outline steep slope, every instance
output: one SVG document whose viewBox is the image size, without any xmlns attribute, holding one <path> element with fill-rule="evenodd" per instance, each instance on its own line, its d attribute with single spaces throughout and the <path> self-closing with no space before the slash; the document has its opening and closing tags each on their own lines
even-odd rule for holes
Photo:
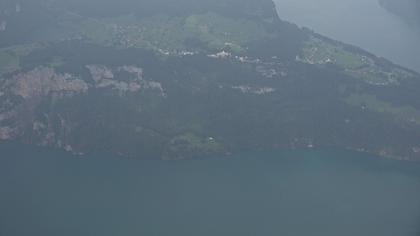
<svg viewBox="0 0 420 236">
<path fill-rule="evenodd" d="M 271 1 L 239 0 L 181 0 L 140 1 L 126 0 L 121 2 L 92 0 L 86 1 L 42 0 L 17 4 L 10 0 L 0 20 L 7 25 L 0 34 L 0 138 L 34 144 L 65 149 L 75 153 L 105 151 L 136 158 L 162 158 L 175 159 L 222 155 L 242 151 L 287 148 L 336 147 L 370 152 L 396 158 L 420 159 L 420 84 L 419 75 L 359 49 L 330 39 L 280 20 Z M 22 37 L 22 26 L 44 16 L 55 19 L 36 24 Z"/>
</svg>

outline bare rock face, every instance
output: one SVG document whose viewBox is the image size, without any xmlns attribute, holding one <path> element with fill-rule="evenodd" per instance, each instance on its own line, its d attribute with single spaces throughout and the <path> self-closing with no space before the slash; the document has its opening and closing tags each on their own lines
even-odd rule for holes
<svg viewBox="0 0 420 236">
<path fill-rule="evenodd" d="M 8 127 L 0 127 L 0 140 L 8 140 L 12 138 L 13 136 L 14 130 L 12 128 Z"/>
<path fill-rule="evenodd" d="M 87 65 L 86 68 L 90 71 L 91 79 L 68 73 L 60 73 L 51 67 L 40 66 L 28 71 L 21 71 L 0 79 L 0 140 L 20 140 L 24 142 L 43 146 L 54 147 L 77 153 L 78 149 L 71 138 L 73 133 L 79 129 L 81 121 L 71 116 L 71 112 L 56 112 L 62 108 L 61 102 L 69 101 L 73 98 L 78 100 L 78 96 L 88 96 L 95 90 L 100 92 L 105 89 L 115 91 L 117 96 L 123 96 L 129 93 L 140 93 L 149 90 L 161 97 L 166 97 L 163 86 L 160 82 L 145 79 L 143 69 L 139 67 L 126 65 L 112 68 L 102 65 Z"/>
<path fill-rule="evenodd" d="M 43 67 L 39 67 L 30 71 L 19 73 L 5 80 L 1 86 L 0 103 L 0 139 L 4 140 L 11 139 L 17 139 L 30 130 L 35 135 L 41 135 L 45 136 L 44 141 L 40 144 L 48 145 L 57 141 L 53 139 L 55 135 L 51 130 L 49 118 L 41 115 L 43 122 L 39 121 L 40 117 L 35 112 L 44 99 L 50 97 L 54 99 L 60 99 L 70 97 L 87 92 L 89 87 L 85 81 L 74 75 L 66 73 L 62 74 L 58 73 L 52 68 Z"/>
<path fill-rule="evenodd" d="M 102 79 L 103 80 L 107 80 L 106 79 L 110 80 L 114 79 L 114 75 L 111 69 L 107 68 L 106 66 L 98 65 L 87 65 L 86 67 L 90 72 L 95 83 L 100 83 Z"/>
<path fill-rule="evenodd" d="M 107 67 L 102 65 L 87 65 L 86 67 L 90 72 L 93 79 L 95 83 L 92 87 L 99 88 L 110 88 L 117 91 L 121 93 L 134 92 L 138 92 L 142 90 L 150 89 L 155 90 L 159 92 L 161 96 L 166 96 L 162 87 L 161 83 L 154 81 L 150 81 L 145 79 L 143 73 L 143 69 L 139 67 L 126 65 L 113 69 Z M 129 74 L 129 80 L 127 81 L 118 80 L 114 74 L 118 72 L 125 72 Z"/>
<path fill-rule="evenodd" d="M 40 67 L 25 73 L 21 73 L 14 76 L 10 82 L 11 84 L 11 90 L 14 94 L 26 99 L 37 96 L 45 96 L 52 92 L 62 92 L 74 94 L 83 93 L 88 90 L 88 84 L 84 81 L 73 75 L 69 74 L 59 74 L 54 71 L 54 69 L 45 67 Z"/>
</svg>

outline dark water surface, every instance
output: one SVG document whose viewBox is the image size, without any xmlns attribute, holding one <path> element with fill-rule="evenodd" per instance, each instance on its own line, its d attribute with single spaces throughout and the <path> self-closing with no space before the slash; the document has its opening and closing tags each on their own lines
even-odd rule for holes
<svg viewBox="0 0 420 236">
<path fill-rule="evenodd" d="M 144 161 L 121 159 L 98 155 L 85 158 L 75 158 L 61 152 L 24 147 L 4 142 L 0 147 L 0 236 L 31 235 L 53 236 L 60 235 L 120 235 L 173 235 L 177 236 L 196 235 L 237 235 L 338 236 L 418 236 L 420 232 L 420 164 L 391 161 L 358 153 L 330 150 L 319 150 L 250 154 L 224 159 L 212 159 L 188 161 Z"/>
</svg>

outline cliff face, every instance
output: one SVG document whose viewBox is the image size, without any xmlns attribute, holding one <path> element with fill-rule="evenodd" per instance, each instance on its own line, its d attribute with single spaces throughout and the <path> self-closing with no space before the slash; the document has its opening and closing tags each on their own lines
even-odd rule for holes
<svg viewBox="0 0 420 236">
<path fill-rule="evenodd" d="M 354 47 L 335 41 L 280 20 L 271 1 L 241 0 L 178 0 L 142 1 L 126 0 L 122 2 L 97 0 L 79 1 L 50 0 L 37 2 L 31 9 L 33 2 L 23 2 L 18 12 L 6 13 L 7 27 L 0 35 L 0 81 L 0 138 L 68 150 L 74 153 L 105 151 L 136 158 L 164 158 L 175 159 L 222 155 L 240 151 L 324 147 L 335 147 L 370 152 L 389 157 L 414 160 L 420 158 L 420 82 L 418 74 Z M 25 37 L 20 37 L 26 26 L 43 21 L 25 32 Z"/>
</svg>

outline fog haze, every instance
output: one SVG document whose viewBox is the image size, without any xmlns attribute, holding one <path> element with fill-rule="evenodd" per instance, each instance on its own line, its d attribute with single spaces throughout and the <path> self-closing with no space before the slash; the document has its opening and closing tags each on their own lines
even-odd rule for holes
<svg viewBox="0 0 420 236">
<path fill-rule="evenodd" d="M 311 28 L 317 32 L 338 40 L 361 47 L 377 55 L 389 59 L 398 64 L 420 71 L 420 47 L 417 46 L 420 41 L 420 31 L 414 27 L 407 24 L 397 16 L 389 12 L 381 7 L 377 0 L 319 0 L 315 1 L 311 0 L 275 0 L 280 17 L 284 19 L 305 27 Z"/>
</svg>

